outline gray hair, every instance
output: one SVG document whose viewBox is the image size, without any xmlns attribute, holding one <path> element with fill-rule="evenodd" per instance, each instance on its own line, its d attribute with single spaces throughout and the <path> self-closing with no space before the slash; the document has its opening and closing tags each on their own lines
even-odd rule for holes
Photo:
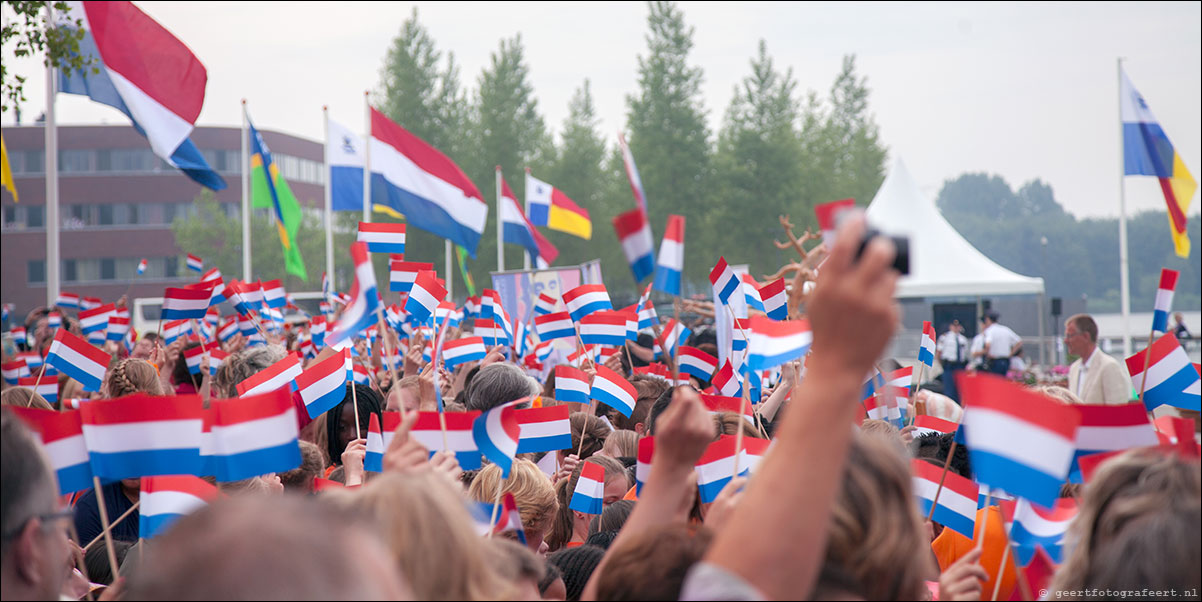
<svg viewBox="0 0 1202 602">
<path fill-rule="evenodd" d="M 225 397 L 236 397 L 236 385 L 283 359 L 288 353 L 286 349 L 279 345 L 266 345 L 249 348 L 232 355 L 225 360 L 215 376 L 214 383 L 217 389 L 213 394 Z"/>
<path fill-rule="evenodd" d="M 521 398 L 540 395 L 542 387 L 536 380 L 526 374 L 516 365 L 502 362 L 486 366 L 478 371 L 463 395 L 465 407 L 470 411 L 474 410 L 485 411 Z M 529 407 L 528 404 L 522 404 L 518 407 Z"/>
<path fill-rule="evenodd" d="M 38 513 L 54 511 L 57 489 L 48 462 L 32 434 L 17 417 L 5 409 L 0 414 L 0 462 L 2 466 L 0 514 L 0 524 L 3 534 L 3 555 L 7 558 L 10 543 L 25 523 Z"/>
</svg>

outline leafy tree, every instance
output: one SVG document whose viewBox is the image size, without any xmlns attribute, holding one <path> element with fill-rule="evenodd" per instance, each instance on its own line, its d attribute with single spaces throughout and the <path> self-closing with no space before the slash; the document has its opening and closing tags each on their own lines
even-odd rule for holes
<svg viewBox="0 0 1202 602">
<path fill-rule="evenodd" d="M 606 173 L 607 145 L 597 130 L 598 120 L 589 82 L 587 78 L 569 101 L 569 115 L 564 122 L 560 143 L 557 147 L 554 160 L 543 174 L 535 174 L 552 183 L 589 212 L 594 226 L 592 240 L 584 240 L 572 235 L 544 229 L 539 229 L 562 252 L 556 264 L 564 265 L 588 261 L 598 257 L 598 252 L 611 242 L 618 244 L 609 224 L 616 211 L 609 205 L 607 192 L 613 188 L 607 180 L 611 174 Z"/>
<path fill-rule="evenodd" d="M 706 229 L 717 234 L 713 239 L 726 253 L 735 253 L 726 259 L 733 262 L 750 262 L 753 275 L 774 271 L 788 257 L 762 238 L 766 225 L 778 215 L 788 213 L 810 215 L 814 201 L 797 197 L 803 186 L 802 146 L 799 129 L 801 106 L 796 94 L 797 83 L 790 68 L 782 73 L 775 68 L 761 39 L 757 55 L 751 62 L 751 72 L 735 90 L 718 143 L 715 159 L 715 184 L 721 202 L 707 216 Z M 727 242 L 733 240 L 757 243 L 731 247 Z"/>
<path fill-rule="evenodd" d="M 884 179 L 887 150 L 880 144 L 878 128 L 868 109 L 869 91 L 866 78 L 857 77 L 855 70 L 855 55 L 846 55 L 843 60 L 842 68 L 833 85 L 830 94 L 830 108 L 824 128 L 824 134 L 833 151 L 830 155 L 832 174 L 839 198 L 852 197 L 865 205 L 872 200 Z"/>
<path fill-rule="evenodd" d="M 74 71 L 92 68 L 92 72 L 98 72 L 91 58 L 79 54 L 79 43 L 85 36 L 81 18 L 71 15 L 71 3 L 61 1 L 52 3 L 56 21 L 74 26 L 45 27 L 45 18 L 40 14 L 48 3 L 41 1 L 21 1 L 5 0 L 2 4 L 4 21 L 0 35 L 0 43 L 6 50 L 10 49 L 14 57 L 18 58 L 45 53 L 44 63 L 59 69 Z M 23 88 L 27 76 L 12 72 L 7 64 L 0 63 L 0 79 L 3 83 L 0 111 L 6 112 L 11 108 L 17 108 L 25 99 Z"/>
<path fill-rule="evenodd" d="M 685 25 L 683 12 L 673 2 L 656 1 L 649 3 L 647 53 L 638 57 L 638 93 L 627 97 L 628 144 L 639 163 L 640 175 L 647 194 L 651 224 L 654 232 L 661 235 L 668 213 L 686 215 L 686 248 L 700 248 L 694 245 L 705 241 L 693 227 L 708 208 L 710 161 L 709 133 L 700 88 L 703 79 L 702 68 L 689 65 L 688 56 L 693 46 L 693 28 Z M 685 264 L 686 280 L 701 281 L 710 268 L 699 261 L 692 261 Z M 689 253 L 690 258 L 704 255 Z"/>
</svg>

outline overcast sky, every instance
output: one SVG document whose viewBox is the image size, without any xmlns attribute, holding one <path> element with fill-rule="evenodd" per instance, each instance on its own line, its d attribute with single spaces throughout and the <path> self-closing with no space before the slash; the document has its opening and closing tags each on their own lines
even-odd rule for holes
<svg viewBox="0 0 1202 602">
<path fill-rule="evenodd" d="M 734 87 L 749 71 L 749 62 L 761 37 L 780 68 L 792 67 L 802 89 L 826 93 L 845 54 L 854 53 L 871 90 L 870 104 L 891 157 L 901 157 L 926 193 L 935 195 L 945 180 L 966 172 L 996 172 L 1016 188 L 1035 177 L 1046 181 L 1069 211 L 1082 217 L 1117 215 L 1120 162 L 1116 58 L 1124 57 L 1126 69 L 1197 180 L 1202 167 L 1202 9 L 1200 3 L 932 4 L 809 4 L 681 2 L 686 20 L 695 30 L 691 63 L 704 69 L 703 95 L 713 132 L 719 128 Z M 384 55 L 414 2 L 329 3 L 135 2 L 188 45 L 209 70 L 206 101 L 197 125 L 239 125 L 239 100 L 245 97 L 257 127 L 322 139 L 321 105 L 330 105 L 332 118 L 362 130 L 364 90 L 377 88 Z M 637 92 L 637 56 L 646 53 L 646 5 L 642 3 L 418 3 L 420 17 L 441 50 L 453 52 L 461 66 L 461 84 L 471 89 L 501 39 L 521 33 L 538 105 L 550 128 L 560 131 L 569 99 L 585 78 L 590 79 L 604 134 L 612 141 L 626 122 L 625 96 Z M 122 114 L 78 96 L 60 95 L 57 105 L 59 124 L 126 123 Z M 32 61 L 11 61 L 7 50 L 3 60 L 28 75 L 23 120 L 28 123 L 44 108 L 44 72 Z M 1127 200 L 1130 209 L 1164 209 L 1163 197 L 1153 178 L 1126 178 Z M 1196 194 L 1189 213 L 1200 211 Z"/>
</svg>

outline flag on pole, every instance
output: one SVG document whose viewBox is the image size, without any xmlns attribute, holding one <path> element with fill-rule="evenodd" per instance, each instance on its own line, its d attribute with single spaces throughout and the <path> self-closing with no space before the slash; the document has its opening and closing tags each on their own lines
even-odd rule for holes
<svg viewBox="0 0 1202 602">
<path fill-rule="evenodd" d="M 978 487 L 975 482 L 952 471 L 945 471 L 923 459 L 911 458 L 912 484 L 922 516 L 930 515 L 933 521 L 937 522 L 968 538 L 973 538 L 977 511 L 977 499 Z M 935 503 L 935 511 L 931 513 L 931 505 Z"/>
<path fill-rule="evenodd" d="M 516 418 L 515 405 L 529 400 L 524 398 L 499 405 L 483 413 L 474 420 L 472 426 L 472 436 L 481 454 L 502 469 L 502 478 L 508 477 L 516 452 L 520 435 L 520 426 Z"/>
<path fill-rule="evenodd" d="M 371 137 L 369 141 L 372 174 L 371 201 L 376 208 L 382 207 L 403 215 L 409 224 L 437 235 L 465 248 L 473 258 L 486 222 L 488 207 L 478 189 L 455 163 L 438 150 L 392 121 L 373 107 L 370 111 Z"/>
<path fill-rule="evenodd" d="M 640 282 L 652 273 L 654 269 L 653 237 L 647 215 L 642 209 L 636 209 L 621 214 L 614 218 L 612 223 L 622 248 L 625 257 L 632 270 L 636 282 Z"/>
<path fill-rule="evenodd" d="M 163 397 L 138 394 L 115 399 L 96 400 L 83 404 L 80 409 L 84 436 L 95 476 L 108 480 L 163 475 L 197 474 L 201 467 L 200 444 L 202 429 L 202 401 L 199 395 L 182 395 Z"/>
<path fill-rule="evenodd" d="M 1196 365 L 1191 363 L 1186 351 L 1182 348 L 1174 335 L 1170 333 L 1161 336 L 1152 343 L 1150 355 L 1145 348 L 1127 358 L 1126 362 L 1133 383 L 1144 388 L 1143 401 L 1149 411 L 1161 405 L 1168 405 L 1182 409 L 1197 411 L 1202 407 L 1202 385 Z M 1145 358 L 1147 354 L 1150 366 L 1145 379 Z"/>
<path fill-rule="evenodd" d="M 7 410 L 12 412 L 27 425 L 39 439 L 56 475 L 59 493 L 63 495 L 92 488 L 92 472 L 88 451 L 84 440 L 80 411 L 58 411 L 29 408 L 18 406 L 6 406 Z"/>
<path fill-rule="evenodd" d="M 186 256 L 186 265 L 189 270 L 197 272 L 203 272 L 204 264 L 203 259 L 193 254 L 189 253 Z"/>
<path fill-rule="evenodd" d="M 748 344 L 747 366 L 751 371 L 762 371 L 801 357 L 807 352 L 812 341 L 812 335 L 808 321 L 804 319 L 780 322 L 758 316 L 752 318 Z"/>
<path fill-rule="evenodd" d="M 756 309 L 762 311 L 766 311 L 763 301 L 760 294 L 759 286 L 751 275 L 747 274 L 743 274 L 741 278 L 742 288 L 745 302 L 750 309 Z"/>
<path fill-rule="evenodd" d="M 588 211 L 575 204 L 566 194 L 545 182 L 533 177 L 527 169 L 526 176 L 526 205 L 531 224 L 570 234 L 585 239 L 591 239 L 592 226 Z"/>
<path fill-rule="evenodd" d="M 779 278 L 776 280 L 766 284 L 759 289 L 759 294 L 762 300 L 764 310 L 768 317 L 774 320 L 782 321 L 788 319 L 788 309 L 787 305 L 788 301 L 785 282 L 783 278 Z"/>
<path fill-rule="evenodd" d="M 454 453 L 461 468 L 465 470 L 475 470 L 482 466 L 482 452 L 474 438 L 473 429 L 477 419 L 482 414 L 478 411 L 471 412 L 442 412 L 442 419 L 445 420 L 447 434 L 445 447 L 441 432 L 439 412 L 420 412 L 418 419 L 410 432 L 411 437 L 423 444 L 429 451 L 431 455 L 439 451 L 449 451 Z M 383 424 L 384 430 L 384 445 L 388 446 L 401 418 L 399 412 L 385 412 Z M 390 414 L 397 417 L 390 420 Z"/>
<path fill-rule="evenodd" d="M 742 394 L 742 386 L 739 377 L 734 371 L 733 367 L 729 359 L 723 363 L 721 368 L 713 375 L 712 382 L 715 391 L 722 396 L 731 397 L 740 397 Z"/>
<path fill-rule="evenodd" d="M 1012 515 L 1006 518 L 1009 526 L 1009 538 L 1013 546 L 1016 564 L 1023 566 L 1030 564 L 1038 548 L 1044 548 L 1052 562 L 1059 564 L 1063 561 L 1062 549 L 1065 536 L 1072 521 L 1076 517 L 1078 508 L 1074 498 L 1058 498 L 1050 508 L 1041 508 L 1024 499 L 1020 499 L 1015 503 Z"/>
<path fill-rule="evenodd" d="M 81 305 L 80 295 L 63 291 L 58 294 L 55 304 L 58 308 L 68 309 L 80 309 Z"/>
<path fill-rule="evenodd" d="M 266 393 L 285 387 L 292 391 L 295 380 L 303 374 L 299 359 L 295 354 L 289 353 L 277 362 L 235 385 L 236 391 L 239 397 L 244 397 Z"/>
<path fill-rule="evenodd" d="M 547 315 L 553 313 L 558 304 L 558 300 L 544 293 L 540 293 L 540 294 L 536 301 L 534 309 L 534 315 L 537 316 Z"/>
<path fill-rule="evenodd" d="M 918 356 L 919 361 L 929 367 L 933 366 L 936 343 L 936 337 L 934 328 L 931 322 L 924 320 L 923 329 Z"/>
<path fill-rule="evenodd" d="M 590 384 L 588 375 L 582 370 L 569 366 L 561 365 L 555 367 L 554 373 L 555 383 L 555 400 L 565 403 L 572 402 L 585 404 L 589 403 Z"/>
<path fill-rule="evenodd" d="M 331 119 L 327 119 L 328 129 L 325 152 L 331 197 L 331 208 L 335 211 L 352 211 L 361 212 L 363 204 L 363 171 L 364 161 L 363 152 L 365 148 L 361 136 Z"/>
<path fill-rule="evenodd" d="M 517 453 L 526 453 L 567 449 L 571 447 L 570 411 L 567 405 L 552 406 L 517 410 L 516 417 L 520 427 L 520 435 Z"/>
<path fill-rule="evenodd" d="M 569 508 L 574 511 L 589 514 L 600 515 L 603 509 L 605 481 L 605 470 L 601 465 L 585 460 L 570 499 Z"/>
<path fill-rule="evenodd" d="M 440 285 L 434 271 L 423 271 L 418 273 L 410 290 L 405 306 L 405 310 L 408 314 L 419 322 L 424 322 L 430 318 L 440 303 L 444 301 L 446 296 L 446 289 Z"/>
<path fill-rule="evenodd" d="M 1168 320 L 1176 283 L 1179 275 L 1179 271 L 1162 268 L 1159 284 L 1154 304 L 1152 331 L 1162 333 L 1168 332 Z"/>
<path fill-rule="evenodd" d="M 844 211 L 855 207 L 855 203 L 854 199 L 844 199 L 836 201 L 820 204 L 815 206 L 815 212 L 821 232 L 824 245 L 829 249 L 833 248 L 839 215 Z"/>
<path fill-rule="evenodd" d="M 216 453 L 212 456 L 216 471 L 214 476 L 221 482 L 235 481 L 266 474 L 286 472 L 302 464 L 298 444 L 299 433 L 296 411 L 290 392 L 281 388 L 264 394 L 230 399 L 214 400 L 209 407 L 214 412 L 211 433 Z"/>
<path fill-rule="evenodd" d="M 82 334 L 90 334 L 96 332 L 102 332 L 106 329 L 109 317 L 116 314 L 116 307 L 111 303 L 92 309 L 81 311 L 78 316 Z"/>
<path fill-rule="evenodd" d="M 1154 446 L 1158 444 L 1156 431 L 1149 419 L 1144 405 L 1137 403 L 1118 405 L 1073 405 L 1081 413 L 1081 423 L 1076 433 L 1074 458 L 1070 476 L 1072 482 L 1082 482 L 1082 471 L 1077 462 L 1084 456 L 1102 452 L 1119 451 L 1137 447 Z"/>
<path fill-rule="evenodd" d="M 164 294 L 160 320 L 203 319 L 208 309 L 211 296 L 211 289 L 166 288 Z"/>
<path fill-rule="evenodd" d="M 507 182 L 502 177 L 501 184 L 501 203 L 500 215 L 502 227 L 502 238 L 504 242 L 524 247 L 531 258 L 531 264 L 543 267 L 553 264 L 559 253 L 555 246 L 540 233 L 522 210 Z"/>
<path fill-rule="evenodd" d="M 677 215 L 669 215 L 661 245 L 654 276 L 653 285 L 656 290 L 672 295 L 679 296 L 681 289 L 681 274 L 683 269 L 685 217 Z"/>
<path fill-rule="evenodd" d="M 1121 78 L 1120 107 L 1122 122 L 1125 175 L 1154 176 L 1158 178 L 1166 203 L 1171 235 L 1176 253 L 1179 257 L 1188 258 L 1190 254 L 1190 243 L 1187 230 L 1187 212 L 1197 188 L 1197 184 L 1153 114 L 1143 97 L 1135 88 L 1124 71 Z"/>
<path fill-rule="evenodd" d="M 416 278 L 418 273 L 422 271 L 431 271 L 435 268 L 432 263 L 418 262 L 407 262 L 394 256 L 390 260 L 390 274 L 389 291 L 409 293 Z"/>
<path fill-rule="evenodd" d="M 58 89 L 63 93 L 89 96 L 93 101 L 116 108 L 130 118 L 136 131 L 147 138 L 155 155 L 180 170 L 199 184 L 216 191 L 226 188 L 224 180 L 207 163 L 200 151 L 189 138 L 204 102 L 207 71 L 186 45 L 130 2 L 85 1 L 78 4 L 70 13 L 60 14 L 61 25 L 74 29 L 77 18 L 84 33 L 77 50 L 80 55 L 90 58 L 97 69 L 59 70 Z"/>
<path fill-rule="evenodd" d="M 350 293 L 351 301 L 344 309 L 339 319 L 327 333 L 326 342 L 327 346 L 335 346 L 357 335 L 373 322 L 380 303 L 380 298 L 376 288 L 375 276 L 365 243 L 355 242 L 350 246 L 350 253 L 355 269 L 355 278 Z"/>
<path fill-rule="evenodd" d="M 623 313 L 612 311 L 599 311 L 584 317 L 580 320 L 580 333 L 581 341 L 586 345 L 598 345 L 621 346 L 626 342 L 626 317 Z"/>
<path fill-rule="evenodd" d="M 148 261 L 146 258 L 142 258 L 137 265 L 136 271 L 137 275 L 143 275 L 148 267 Z"/>
<path fill-rule="evenodd" d="M 563 293 L 562 298 L 573 321 L 578 322 L 585 316 L 597 311 L 604 311 L 613 309 L 608 293 L 603 284 L 586 284 L 574 288 Z"/>
<path fill-rule="evenodd" d="M 641 180 L 633 155 L 628 146 L 623 135 L 619 133 L 618 138 L 623 160 L 624 166 L 632 191 L 633 195 L 640 210 L 645 214 L 647 213 L 647 201 L 644 189 Z"/>
<path fill-rule="evenodd" d="M 167 476 L 144 477 L 140 484 L 139 536 L 147 540 L 165 532 L 175 521 L 198 510 L 217 498 L 219 494 L 215 486 L 196 476 L 175 475 Z"/>
<path fill-rule="evenodd" d="M 597 365 L 590 391 L 590 397 L 617 410 L 629 419 L 631 415 L 638 395 L 633 386 L 624 378 L 612 370 L 602 365 Z"/>
<path fill-rule="evenodd" d="M 710 381 L 718 365 L 718 359 L 699 349 L 687 346 L 680 346 L 677 355 L 678 371 L 694 376 L 702 383 Z"/>
<path fill-rule="evenodd" d="M 453 341 L 447 341 L 443 343 L 442 355 L 444 366 L 447 370 L 452 370 L 461 364 L 483 359 L 487 354 L 483 338 L 479 336 L 466 337 Z"/>
<path fill-rule="evenodd" d="M 79 382 L 85 391 L 99 392 L 111 358 L 108 354 L 79 337 L 63 329 L 58 329 L 49 348 L 45 361 L 48 365 L 57 369 Z"/>
<path fill-rule="evenodd" d="M 406 236 L 406 228 L 404 223 L 364 222 L 360 221 L 358 226 L 357 241 L 366 243 L 368 253 L 385 253 L 401 255 L 401 261 L 405 252 Z"/>
<path fill-rule="evenodd" d="M 275 223 L 282 247 L 286 272 L 307 282 L 307 273 L 299 248 L 298 233 L 303 217 L 299 203 L 274 162 L 270 150 L 247 115 L 251 143 L 250 174 L 252 207 L 270 209 L 275 219 Z"/>
<path fill-rule="evenodd" d="M 709 279 L 715 294 L 723 304 L 728 304 L 730 297 L 740 287 L 740 280 L 727 263 L 724 257 L 720 257 L 717 263 L 712 269 L 709 275 Z"/>
</svg>

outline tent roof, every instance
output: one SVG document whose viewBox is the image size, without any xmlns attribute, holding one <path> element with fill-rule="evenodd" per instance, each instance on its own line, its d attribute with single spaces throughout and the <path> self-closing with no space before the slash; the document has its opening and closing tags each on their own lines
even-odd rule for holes
<svg viewBox="0 0 1202 602">
<path fill-rule="evenodd" d="M 907 235 L 910 240 L 911 274 L 900 279 L 896 296 L 900 298 L 929 297 L 952 297 L 1025 294 L 1038 294 L 1044 291 L 1044 279 L 1024 276 L 1003 268 L 976 249 L 953 228 L 941 214 L 933 201 L 921 192 L 902 162 L 898 159 L 867 210 L 867 216 L 874 226 L 890 234 Z"/>
</svg>

